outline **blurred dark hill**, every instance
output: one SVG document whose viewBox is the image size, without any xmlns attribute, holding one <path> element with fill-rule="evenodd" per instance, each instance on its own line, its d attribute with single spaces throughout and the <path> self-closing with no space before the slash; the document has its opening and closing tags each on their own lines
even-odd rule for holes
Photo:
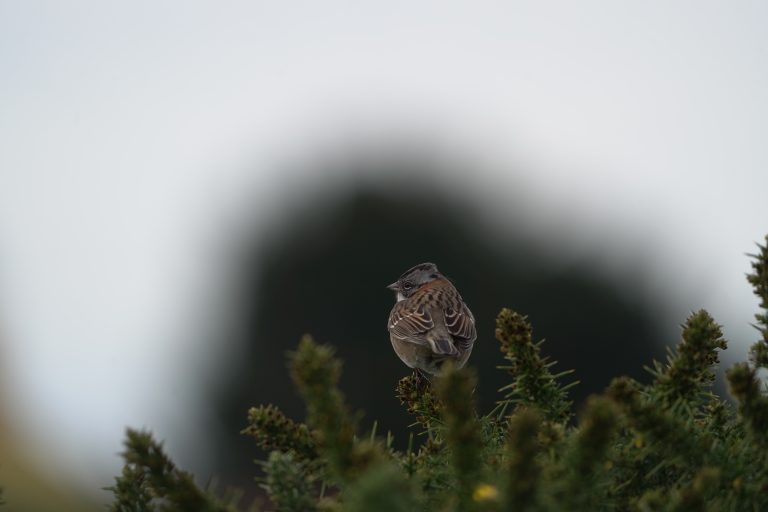
<svg viewBox="0 0 768 512">
<path fill-rule="evenodd" d="M 577 402 L 607 385 L 612 377 L 622 374 L 643 378 L 642 365 L 661 355 L 659 336 L 645 298 L 630 297 L 633 283 L 610 283 L 589 268 L 569 269 L 525 236 L 517 224 L 510 222 L 508 231 L 491 233 L 485 220 L 460 196 L 409 183 L 401 188 L 361 186 L 344 194 L 310 196 L 286 214 L 272 233 L 255 237 L 240 264 L 239 310 L 235 316 L 243 355 L 238 368 L 232 368 L 215 398 L 221 420 L 218 473 L 225 481 L 240 485 L 250 482 L 257 471 L 250 461 L 259 455 L 252 440 L 233 434 L 245 426 L 248 406 L 273 402 L 294 418 L 303 418 L 303 407 L 294 391 L 286 369 L 285 356 L 306 332 L 319 341 L 334 344 L 345 363 L 342 388 L 352 408 L 365 410 L 364 425 L 378 419 L 379 432 L 393 431 L 397 443 L 407 443 L 409 418 L 393 394 L 397 381 L 411 371 L 393 354 L 385 324 L 395 297 L 384 287 L 412 265 L 425 261 L 435 262 L 444 274 L 451 277 L 476 316 L 478 337 L 469 365 L 478 369 L 480 411 L 492 409 L 498 389 L 509 381 L 495 366 L 503 363 L 494 336 L 494 318 L 504 305 L 529 315 L 537 338 L 546 338 L 545 353 L 560 362 L 555 370 L 574 368 L 581 383 L 572 393 Z M 406 176 L 409 168 L 391 169 L 389 175 Z M 413 169 L 414 176 L 424 170 Z"/>
</svg>

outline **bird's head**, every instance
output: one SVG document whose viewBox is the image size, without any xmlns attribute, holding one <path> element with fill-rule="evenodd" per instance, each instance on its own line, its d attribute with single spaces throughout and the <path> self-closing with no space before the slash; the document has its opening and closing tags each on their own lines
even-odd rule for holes
<svg viewBox="0 0 768 512">
<path fill-rule="evenodd" d="M 395 282 L 386 287 L 395 292 L 398 301 L 403 300 L 411 296 L 417 290 L 424 285 L 442 277 L 436 265 L 432 263 L 421 263 L 404 272 Z"/>
</svg>

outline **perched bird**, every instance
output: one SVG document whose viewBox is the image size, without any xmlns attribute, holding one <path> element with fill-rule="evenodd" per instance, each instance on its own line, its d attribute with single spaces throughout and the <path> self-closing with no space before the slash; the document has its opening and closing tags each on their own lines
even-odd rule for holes
<svg viewBox="0 0 768 512">
<path fill-rule="evenodd" d="M 452 283 L 440 273 L 434 263 L 423 263 L 413 267 L 400 276 L 398 280 L 386 287 L 396 293 L 396 302 L 389 316 L 388 327 L 391 342 L 396 353 L 405 364 L 416 371 L 419 377 L 426 377 L 420 372 L 425 372 L 432 375 L 438 374 L 443 363 L 450 360 L 458 367 L 464 366 L 471 353 L 477 335 L 473 315 Z"/>
</svg>

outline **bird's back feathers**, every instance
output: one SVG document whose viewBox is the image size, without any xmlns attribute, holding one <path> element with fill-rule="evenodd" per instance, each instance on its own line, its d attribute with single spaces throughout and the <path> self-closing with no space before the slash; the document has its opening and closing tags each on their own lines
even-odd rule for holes
<svg viewBox="0 0 768 512">
<path fill-rule="evenodd" d="M 476 331 L 472 314 L 463 302 L 458 292 L 448 280 L 443 278 L 432 281 L 426 284 L 415 294 L 408 299 L 397 302 L 390 313 L 388 328 L 392 336 L 414 343 L 428 344 L 436 354 L 454 354 L 460 349 L 467 349 L 476 338 Z"/>
</svg>

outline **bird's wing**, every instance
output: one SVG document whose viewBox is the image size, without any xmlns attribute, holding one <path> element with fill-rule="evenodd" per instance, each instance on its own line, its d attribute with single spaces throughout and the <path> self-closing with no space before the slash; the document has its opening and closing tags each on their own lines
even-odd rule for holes
<svg viewBox="0 0 768 512">
<path fill-rule="evenodd" d="M 411 342 L 422 344 L 428 344 L 424 334 L 434 327 L 434 321 L 426 308 L 422 305 L 418 306 L 414 308 L 410 308 L 405 305 L 406 301 L 397 302 L 391 311 L 388 323 L 388 329 L 392 336 Z"/>
<path fill-rule="evenodd" d="M 444 310 L 446 328 L 448 329 L 449 333 L 455 337 L 455 342 L 458 347 L 462 349 L 466 349 L 473 343 L 477 336 L 474 317 L 471 312 L 462 301 L 456 308 L 449 307 Z"/>
</svg>

